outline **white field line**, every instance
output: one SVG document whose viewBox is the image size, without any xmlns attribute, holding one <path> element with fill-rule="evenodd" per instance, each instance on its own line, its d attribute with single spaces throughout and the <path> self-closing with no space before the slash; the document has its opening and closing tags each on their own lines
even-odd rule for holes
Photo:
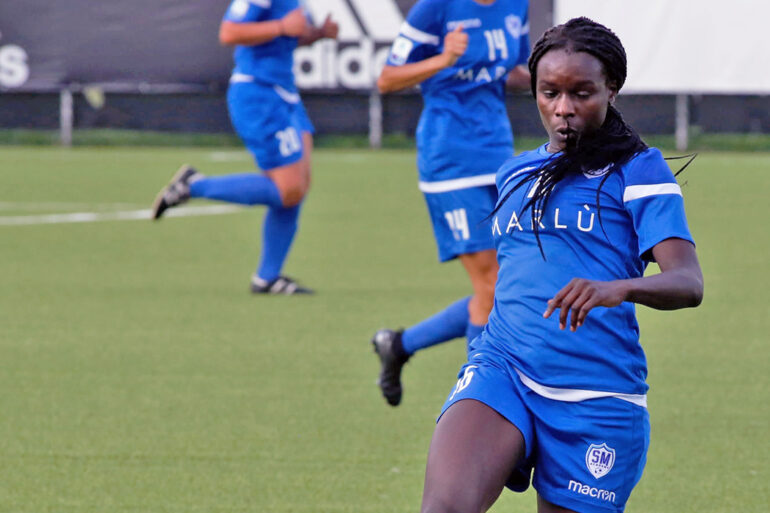
<svg viewBox="0 0 770 513">
<path fill-rule="evenodd" d="M 63 202 L 12 202 L 0 201 L 0 210 L 15 210 L 32 211 L 49 210 L 82 210 L 87 209 L 103 211 L 113 211 L 123 209 L 136 209 L 141 207 L 141 205 L 125 203 L 115 203 L 97 204 L 85 203 Z"/>
<path fill-rule="evenodd" d="M 151 209 L 129 211 L 107 212 L 78 212 L 62 214 L 56 214 L 21 216 L 0 216 L 0 226 L 38 225 L 45 224 L 86 223 L 105 221 L 132 220 L 147 220 L 151 218 Z M 166 213 L 164 217 L 181 217 L 228 214 L 241 211 L 241 207 L 226 205 L 215 205 L 211 206 L 187 207 L 171 210 Z"/>
</svg>

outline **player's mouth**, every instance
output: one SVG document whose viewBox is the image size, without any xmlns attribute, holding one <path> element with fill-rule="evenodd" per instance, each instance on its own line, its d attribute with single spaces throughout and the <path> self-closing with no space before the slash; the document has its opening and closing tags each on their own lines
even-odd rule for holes
<svg viewBox="0 0 770 513">
<path fill-rule="evenodd" d="M 576 128 L 572 127 L 568 124 L 561 124 L 554 129 L 555 139 L 556 137 L 555 143 L 564 149 L 569 148 L 574 148 L 578 143 L 581 133 Z"/>
<path fill-rule="evenodd" d="M 556 128 L 555 132 L 565 139 L 572 138 L 576 137 L 578 133 L 574 128 L 572 128 L 568 125 L 563 125 Z"/>
</svg>

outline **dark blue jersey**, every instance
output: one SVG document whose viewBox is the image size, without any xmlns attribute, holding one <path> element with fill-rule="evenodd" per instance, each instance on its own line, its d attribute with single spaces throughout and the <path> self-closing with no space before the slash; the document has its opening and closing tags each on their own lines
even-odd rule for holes
<svg viewBox="0 0 770 513">
<path fill-rule="evenodd" d="M 626 302 L 614 308 L 597 307 L 590 311 L 583 325 L 575 332 L 558 329 L 558 311 L 548 319 L 542 318 L 548 301 L 574 277 L 606 281 L 642 277 L 654 246 L 665 239 L 676 238 L 693 241 L 688 228 L 681 190 L 658 149 L 651 148 L 638 155 L 609 176 L 602 186 L 597 206 L 597 189 L 608 170 L 589 170 L 579 175 L 565 177 L 553 190 L 544 211 L 535 213 L 534 221 L 530 207 L 524 208 L 535 186 L 530 181 L 513 193 L 493 217 L 492 224 L 500 267 L 495 293 L 495 302 L 484 335 L 484 342 L 492 344 L 509 355 L 515 367 L 538 384 L 555 388 L 606 391 L 628 394 L 645 394 L 646 360 L 640 343 L 634 303 Z M 522 154 L 503 165 L 496 177 L 500 200 L 552 156 L 544 147 Z M 546 259 L 541 256 L 533 230 L 534 223 L 539 223 L 539 234 Z"/>
</svg>

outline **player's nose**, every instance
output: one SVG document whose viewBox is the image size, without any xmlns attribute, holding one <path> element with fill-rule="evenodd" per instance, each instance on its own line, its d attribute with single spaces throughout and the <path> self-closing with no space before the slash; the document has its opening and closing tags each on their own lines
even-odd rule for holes
<svg viewBox="0 0 770 513">
<path fill-rule="evenodd" d="M 566 118 L 574 115 L 574 102 L 571 101 L 568 95 L 562 93 L 556 100 L 554 110 L 554 114 L 558 117 Z"/>
</svg>

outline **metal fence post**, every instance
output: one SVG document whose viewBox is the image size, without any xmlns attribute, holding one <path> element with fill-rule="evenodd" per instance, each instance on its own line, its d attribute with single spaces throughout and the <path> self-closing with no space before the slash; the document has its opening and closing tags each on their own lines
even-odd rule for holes
<svg viewBox="0 0 770 513">
<path fill-rule="evenodd" d="M 688 94 L 676 94 L 676 114 L 675 137 L 676 149 L 679 151 L 686 151 L 689 144 L 689 125 L 690 121 L 689 116 Z"/>
<path fill-rule="evenodd" d="M 382 144 L 383 120 L 382 103 L 381 96 L 375 86 L 370 94 L 369 99 L 369 143 L 371 148 L 375 149 L 380 148 Z"/>
<path fill-rule="evenodd" d="M 74 119 L 74 111 L 72 90 L 68 87 L 60 90 L 60 142 L 62 146 L 69 147 L 72 145 L 72 138 Z"/>
</svg>

